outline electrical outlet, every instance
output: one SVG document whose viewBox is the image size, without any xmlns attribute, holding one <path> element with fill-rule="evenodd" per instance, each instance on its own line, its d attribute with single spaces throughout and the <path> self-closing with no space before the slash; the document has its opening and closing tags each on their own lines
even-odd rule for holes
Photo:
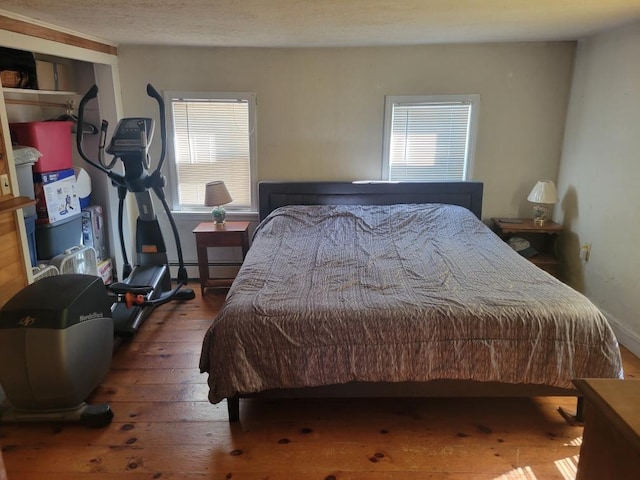
<svg viewBox="0 0 640 480">
<path fill-rule="evenodd" d="M 0 177 L 1 191 L 2 195 L 10 195 L 11 193 L 11 188 L 9 183 L 9 179 L 7 174 L 2 174 Z"/>
<path fill-rule="evenodd" d="M 586 244 L 582 246 L 581 246 L 580 250 L 579 255 L 582 260 L 586 262 L 589 260 L 591 245 L 592 244 Z"/>
</svg>

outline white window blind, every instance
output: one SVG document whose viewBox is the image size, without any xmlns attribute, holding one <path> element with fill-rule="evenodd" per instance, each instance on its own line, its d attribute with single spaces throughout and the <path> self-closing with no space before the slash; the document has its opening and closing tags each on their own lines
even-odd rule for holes
<svg viewBox="0 0 640 480">
<path fill-rule="evenodd" d="M 455 97 L 431 97 L 388 97 L 385 124 L 385 178 L 391 181 L 431 181 L 464 180 L 468 179 L 475 118 L 473 114 L 475 96 Z"/>
<path fill-rule="evenodd" d="M 173 144 L 175 159 L 175 183 L 177 187 L 178 208 L 193 207 L 202 207 L 204 203 L 204 192 L 206 183 L 215 180 L 223 180 L 234 201 L 224 207 L 229 209 L 248 210 L 252 207 L 252 167 L 253 103 L 251 94 L 230 98 L 216 98 L 216 94 L 211 94 L 211 98 L 171 98 L 171 118 L 173 130 Z"/>
</svg>

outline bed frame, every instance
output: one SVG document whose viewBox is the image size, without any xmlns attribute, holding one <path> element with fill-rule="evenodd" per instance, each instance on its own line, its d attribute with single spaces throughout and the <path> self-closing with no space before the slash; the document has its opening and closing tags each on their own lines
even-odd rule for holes
<svg viewBox="0 0 640 480">
<path fill-rule="evenodd" d="M 455 182 L 403 183 L 380 182 L 259 182 L 259 213 L 261 221 L 277 208 L 288 205 L 375 205 L 441 203 L 457 205 L 469 209 L 481 220 L 483 186 L 482 182 Z M 435 380 L 427 382 L 403 382 L 399 383 L 371 382 L 352 382 L 344 384 L 294 389 L 281 389 L 227 398 L 229 422 L 239 421 L 239 398 L 264 398 L 268 399 L 301 398 L 433 397 L 523 397 L 546 396 L 578 396 L 577 413 L 573 415 L 558 409 L 569 423 L 581 423 L 583 414 L 583 402 L 577 390 L 529 384 L 508 384 L 502 383 L 453 380 Z"/>
</svg>

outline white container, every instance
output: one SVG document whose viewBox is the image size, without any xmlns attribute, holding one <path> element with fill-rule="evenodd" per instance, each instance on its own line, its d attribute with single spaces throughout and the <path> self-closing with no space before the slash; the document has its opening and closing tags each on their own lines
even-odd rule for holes
<svg viewBox="0 0 640 480">
<path fill-rule="evenodd" d="M 32 164 L 23 164 L 19 165 L 16 165 L 16 171 L 20 196 L 21 195 L 35 200 L 34 186 L 32 168 Z M 31 216 L 36 215 L 36 208 L 34 204 L 23 208 L 24 214 L 26 216 Z"/>
<path fill-rule="evenodd" d="M 35 200 L 33 173 L 33 166 L 41 155 L 39 151 L 31 147 L 14 147 L 13 149 L 19 192 L 20 196 L 24 196 Z M 35 215 L 37 210 L 34 204 L 23 208 L 25 217 Z"/>
</svg>

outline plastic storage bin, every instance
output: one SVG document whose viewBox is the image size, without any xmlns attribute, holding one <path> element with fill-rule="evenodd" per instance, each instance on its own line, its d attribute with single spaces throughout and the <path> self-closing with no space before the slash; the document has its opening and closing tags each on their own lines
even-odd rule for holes
<svg viewBox="0 0 640 480">
<path fill-rule="evenodd" d="M 82 218 L 80 214 L 74 216 L 53 224 L 36 224 L 36 246 L 38 259 L 43 260 L 48 260 L 62 253 L 67 249 L 82 244 Z"/>
<path fill-rule="evenodd" d="M 33 172 L 33 166 L 41 155 L 37 150 L 32 147 L 24 147 L 20 148 L 16 147 L 13 150 L 18 186 L 20 195 L 35 199 Z M 36 209 L 34 204 L 23 208 L 25 216 L 36 215 Z"/>
<path fill-rule="evenodd" d="M 47 172 L 63 170 L 72 168 L 72 130 L 73 122 L 67 121 L 52 121 L 48 122 L 34 122 L 10 123 L 10 132 L 13 144 L 35 147 L 42 155 L 33 166 L 33 172 Z"/>
<path fill-rule="evenodd" d="M 20 165 L 16 165 L 16 173 L 18 182 L 18 186 L 20 195 L 34 199 L 35 197 L 32 168 L 32 164 L 24 164 Z M 25 216 L 35 215 L 36 211 L 35 205 L 31 205 L 23 208 Z"/>
</svg>

